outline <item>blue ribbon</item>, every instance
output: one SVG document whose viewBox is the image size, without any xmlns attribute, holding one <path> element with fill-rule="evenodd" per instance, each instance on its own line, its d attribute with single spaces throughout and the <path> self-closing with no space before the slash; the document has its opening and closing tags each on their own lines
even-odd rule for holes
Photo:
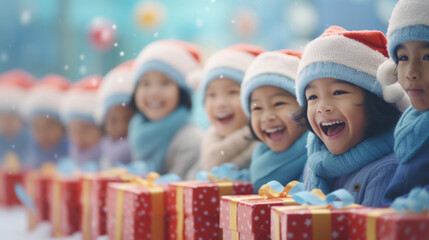
<svg viewBox="0 0 429 240">
<path fill-rule="evenodd" d="M 25 206 L 31 210 L 32 212 L 36 211 L 35 205 L 32 199 L 27 193 L 23 187 L 20 183 L 16 183 L 18 184 L 15 184 L 14 189 L 15 193 L 18 198 L 23 204 Z"/>
<path fill-rule="evenodd" d="M 204 181 L 209 180 L 209 174 L 213 174 L 215 176 L 219 179 L 228 179 L 233 181 L 235 180 L 250 181 L 249 171 L 250 170 L 246 169 L 239 170 L 237 165 L 236 165 L 232 163 L 225 163 L 221 165 L 216 167 L 215 167 L 210 170 L 210 172 L 206 171 L 201 171 L 197 172 L 196 177 L 197 180 L 200 180 Z"/>
<path fill-rule="evenodd" d="M 293 198 L 297 203 L 302 204 L 313 205 L 317 206 L 330 205 L 336 208 L 347 206 L 354 203 L 354 199 L 353 197 L 347 190 L 343 189 L 339 189 L 329 194 L 328 194 L 324 200 L 320 198 L 313 193 L 306 191 L 302 191 L 292 195 Z"/>
<path fill-rule="evenodd" d="M 179 175 L 172 173 L 168 173 L 170 174 L 165 174 L 160 176 L 160 177 L 155 180 L 156 183 L 161 184 L 167 184 L 172 182 L 181 181 L 182 179 Z"/>
<path fill-rule="evenodd" d="M 411 190 L 408 196 L 408 198 L 406 197 L 397 197 L 391 205 L 391 209 L 392 208 L 399 211 L 404 211 L 409 210 L 415 212 L 421 212 L 425 210 L 429 210 L 429 194 L 428 190 L 425 189 L 420 187 L 416 187 Z"/>
<path fill-rule="evenodd" d="M 277 192 L 283 192 L 284 188 L 286 187 L 282 185 L 282 184 L 275 180 L 273 180 L 269 182 L 264 185 L 267 185 L 271 187 L 271 188 Z M 304 184 L 300 182 L 301 183 L 296 184 L 289 192 L 288 195 L 292 195 L 297 193 L 300 192 L 304 191 Z"/>
</svg>

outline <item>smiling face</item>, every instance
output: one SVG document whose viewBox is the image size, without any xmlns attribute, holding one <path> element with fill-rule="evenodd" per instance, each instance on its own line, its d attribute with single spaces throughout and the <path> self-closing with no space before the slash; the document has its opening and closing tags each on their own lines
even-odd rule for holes
<svg viewBox="0 0 429 240">
<path fill-rule="evenodd" d="M 100 128 L 96 125 L 85 121 L 77 120 L 72 120 L 67 125 L 67 132 L 69 136 L 72 143 L 75 144 L 78 149 L 82 150 L 86 150 L 98 144 L 102 137 L 102 132 Z"/>
<path fill-rule="evenodd" d="M 307 117 L 310 124 L 315 133 L 324 143 L 330 152 L 337 155 L 347 151 L 364 139 L 368 121 L 364 105 L 364 92 L 360 87 L 332 78 L 315 79 L 307 86 L 305 94 L 308 106 L 307 113 Z"/>
<path fill-rule="evenodd" d="M 248 120 L 241 107 L 240 98 L 240 85 L 236 82 L 230 79 L 224 78 L 219 78 L 210 82 L 207 88 L 205 99 L 205 105 L 206 113 L 211 124 L 215 129 L 218 134 L 222 137 L 226 136 L 241 128 L 247 124 Z"/>
<path fill-rule="evenodd" d="M 43 115 L 38 115 L 33 118 L 31 127 L 33 136 L 35 141 L 39 147 L 46 151 L 50 150 L 58 144 L 61 140 L 65 134 L 65 130 L 62 124 L 57 120 L 53 118 L 49 118 Z"/>
<path fill-rule="evenodd" d="M 179 88 L 177 84 L 171 79 L 166 75 L 160 72 L 154 71 L 145 73 L 140 80 L 136 90 L 135 96 L 135 100 L 138 110 L 144 114 L 149 120 L 154 121 L 161 120 L 176 109 L 179 103 Z"/>
<path fill-rule="evenodd" d="M 108 112 L 106 116 L 105 125 L 105 130 L 108 135 L 114 140 L 117 140 L 121 138 L 125 138 L 127 135 L 129 122 L 132 116 L 133 116 L 133 112 L 129 106 L 125 106 L 119 105 L 111 108 Z"/>
<path fill-rule="evenodd" d="M 306 128 L 291 118 L 291 114 L 297 110 L 299 106 L 294 96 L 283 89 L 271 86 L 264 86 L 256 89 L 251 93 L 250 102 L 251 125 L 255 135 L 271 149 L 276 152 L 281 152 L 287 150 L 306 130 Z"/>
<path fill-rule="evenodd" d="M 397 50 L 398 62 L 397 70 L 399 82 L 408 95 L 414 108 L 420 111 L 425 111 L 429 110 L 429 42 L 415 41 L 410 42 L 406 42 L 398 46 Z"/>
</svg>

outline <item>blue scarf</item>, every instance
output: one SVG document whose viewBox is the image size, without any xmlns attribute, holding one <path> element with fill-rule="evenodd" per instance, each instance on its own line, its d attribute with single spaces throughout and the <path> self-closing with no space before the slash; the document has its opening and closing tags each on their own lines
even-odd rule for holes
<svg viewBox="0 0 429 240">
<path fill-rule="evenodd" d="M 189 111 L 184 107 L 180 107 L 164 118 L 158 121 L 150 121 L 142 113 L 136 113 L 130 121 L 128 133 L 128 139 L 130 143 L 133 154 L 133 160 L 138 161 L 142 161 L 145 163 L 147 171 L 154 171 L 163 174 L 163 167 L 167 151 L 171 141 L 176 132 L 189 122 Z"/>
<path fill-rule="evenodd" d="M 44 163 L 48 162 L 52 163 L 56 163 L 59 159 L 67 156 L 68 152 L 68 141 L 67 136 L 63 136 L 63 138 L 51 149 L 47 151 L 46 151 L 42 149 L 33 141 L 31 143 L 30 149 L 28 155 L 28 162 L 30 166 L 34 168 L 38 168 Z"/>
<path fill-rule="evenodd" d="M 332 154 L 326 147 L 322 141 L 313 133 L 309 134 L 307 145 L 308 161 L 307 159 L 308 169 L 308 174 L 304 183 L 307 190 L 318 188 L 327 193 L 331 192 L 331 188 L 334 182 L 335 178 L 352 173 L 370 163 L 383 157 L 393 152 L 393 146 L 394 142 L 393 135 L 393 129 L 373 137 L 364 140 L 343 154 L 337 155 Z"/>
<path fill-rule="evenodd" d="M 298 180 L 302 174 L 305 163 L 307 158 L 305 145 L 308 133 L 304 133 L 300 138 L 295 141 L 295 143 L 283 152 L 273 152 L 265 143 L 261 143 L 256 147 L 253 153 L 250 166 L 250 177 L 256 192 L 264 184 L 272 180 L 276 180 L 282 184 L 285 185 L 293 180 Z"/>
<path fill-rule="evenodd" d="M 423 145 L 429 141 L 429 111 L 422 112 L 410 107 L 403 114 L 398 122 L 394 132 L 395 142 L 394 147 L 395 153 L 397 157 L 401 163 L 405 163 L 411 159 L 418 151 Z"/>
</svg>

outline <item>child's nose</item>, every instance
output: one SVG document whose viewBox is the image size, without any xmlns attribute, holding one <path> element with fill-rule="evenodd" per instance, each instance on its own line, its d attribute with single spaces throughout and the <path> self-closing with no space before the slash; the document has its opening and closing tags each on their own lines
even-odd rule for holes
<svg viewBox="0 0 429 240">
<path fill-rule="evenodd" d="M 318 113 L 322 113 L 331 112 L 333 111 L 334 107 L 332 104 L 326 101 L 324 101 L 320 103 L 317 109 Z"/>
<path fill-rule="evenodd" d="M 411 81 L 419 80 L 421 76 L 420 70 L 420 66 L 419 62 L 414 60 L 410 60 L 410 63 L 406 73 L 406 78 Z"/>
<path fill-rule="evenodd" d="M 262 121 L 272 121 L 276 119 L 276 114 L 273 113 L 275 112 L 269 111 L 265 111 L 262 118 Z"/>
</svg>

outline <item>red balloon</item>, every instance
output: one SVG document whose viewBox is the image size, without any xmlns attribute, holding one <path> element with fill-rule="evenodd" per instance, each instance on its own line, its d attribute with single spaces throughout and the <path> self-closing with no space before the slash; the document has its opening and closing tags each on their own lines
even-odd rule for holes
<svg viewBox="0 0 429 240">
<path fill-rule="evenodd" d="M 102 51 L 106 51 L 112 48 L 113 45 L 116 39 L 116 35 L 113 23 L 109 20 L 104 18 L 101 18 L 97 17 L 92 20 L 89 29 L 89 36 L 90 42 L 97 50 Z"/>
</svg>

